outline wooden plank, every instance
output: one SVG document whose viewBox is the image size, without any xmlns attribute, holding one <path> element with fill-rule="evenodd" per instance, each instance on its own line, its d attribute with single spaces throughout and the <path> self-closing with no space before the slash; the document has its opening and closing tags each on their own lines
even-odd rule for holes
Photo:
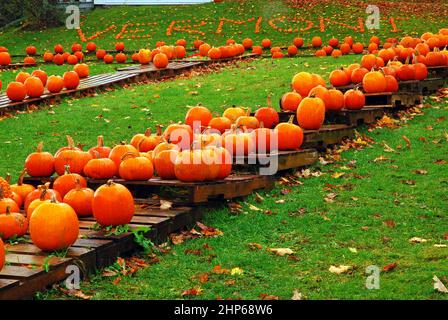
<svg viewBox="0 0 448 320">
<path fill-rule="evenodd" d="M 340 123 L 345 124 L 351 126 L 359 126 L 363 124 L 370 124 L 374 123 L 383 116 L 384 112 L 384 108 L 372 107 L 365 107 L 360 110 L 350 110 L 344 109 L 340 111 L 326 111 L 326 121 L 330 123 Z"/>
<path fill-rule="evenodd" d="M 324 147 L 335 144 L 339 143 L 345 138 L 350 138 L 354 136 L 354 127 L 343 124 L 333 124 L 331 125 L 324 125 L 321 129 L 317 130 L 304 130 L 304 141 L 303 146 L 304 148 L 311 147 Z"/>
<path fill-rule="evenodd" d="M 1 270 L 0 274 L 0 278 L 3 279 L 17 279 L 19 280 L 28 278 L 33 277 L 40 274 L 44 271 L 42 268 L 31 268 L 23 266 L 7 265 Z"/>
</svg>

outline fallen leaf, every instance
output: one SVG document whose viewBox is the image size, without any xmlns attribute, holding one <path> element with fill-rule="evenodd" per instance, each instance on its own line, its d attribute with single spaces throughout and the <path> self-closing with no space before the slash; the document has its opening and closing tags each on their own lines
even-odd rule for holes
<svg viewBox="0 0 448 320">
<path fill-rule="evenodd" d="M 264 201 L 264 198 L 257 192 L 255 192 L 255 200 L 260 203 Z"/>
<path fill-rule="evenodd" d="M 116 286 L 120 283 L 122 278 L 121 277 L 120 275 L 119 277 L 115 278 L 112 282 L 112 284 L 114 284 Z"/>
<path fill-rule="evenodd" d="M 390 264 L 389 264 L 383 267 L 382 270 L 383 271 L 391 271 L 395 269 L 397 265 L 396 263 L 392 263 Z"/>
<path fill-rule="evenodd" d="M 411 237 L 413 238 L 409 239 L 409 242 L 412 243 L 422 243 L 427 242 L 427 240 L 423 238 L 417 237 Z"/>
<path fill-rule="evenodd" d="M 160 209 L 163 210 L 167 210 L 171 208 L 172 206 L 172 202 L 166 200 L 162 200 L 161 198 L 160 203 Z"/>
<path fill-rule="evenodd" d="M 211 272 L 215 274 L 226 274 L 230 273 L 230 270 L 228 269 L 224 269 L 219 265 L 218 265 L 214 267 Z"/>
<path fill-rule="evenodd" d="M 345 175 L 345 172 L 335 172 L 331 177 L 335 179 L 339 179 L 341 177 Z"/>
<path fill-rule="evenodd" d="M 433 278 L 434 284 L 434 289 L 441 293 L 448 293 L 448 289 L 446 287 L 435 274 Z"/>
<path fill-rule="evenodd" d="M 403 184 L 412 185 L 416 185 L 416 181 L 414 180 L 403 180 L 401 181 Z"/>
<path fill-rule="evenodd" d="M 376 164 L 376 162 L 384 161 L 386 161 L 390 160 L 386 157 L 382 155 L 378 157 L 373 160 Z"/>
<path fill-rule="evenodd" d="M 335 266 L 333 265 L 328 268 L 329 272 L 334 273 L 339 275 L 340 274 L 347 273 L 350 269 L 351 271 L 352 267 L 347 265 L 343 265 Z"/>
<path fill-rule="evenodd" d="M 262 249 L 262 245 L 261 245 L 257 243 L 250 243 L 248 244 L 250 249 L 254 250 L 256 249 L 260 250 Z"/>
<path fill-rule="evenodd" d="M 349 251 L 353 253 L 357 253 L 358 252 L 356 248 L 353 248 L 349 247 Z"/>
<path fill-rule="evenodd" d="M 94 296 L 84 294 L 81 290 L 71 289 L 66 289 L 59 286 L 58 285 L 58 289 L 63 293 L 68 296 L 74 297 L 85 300 L 89 300 Z"/>
<path fill-rule="evenodd" d="M 199 287 L 195 287 L 190 289 L 183 291 L 182 293 L 182 297 L 189 296 L 196 296 L 201 294 L 203 290 Z"/>
<path fill-rule="evenodd" d="M 198 278 L 199 282 L 204 283 L 206 283 L 207 282 L 209 278 L 209 274 L 206 272 L 204 273 L 202 273 L 198 275 Z"/>
<path fill-rule="evenodd" d="M 409 138 L 407 138 L 404 134 L 402 137 L 403 139 L 406 143 L 406 147 L 409 149 L 411 146 L 411 142 Z"/>
<path fill-rule="evenodd" d="M 293 297 L 292 295 L 291 300 L 302 300 L 302 294 L 296 290 L 293 291 Z"/>
<path fill-rule="evenodd" d="M 235 284 L 236 282 L 236 280 L 232 279 L 228 279 L 230 280 L 226 280 L 225 283 L 224 281 L 225 285 L 230 286 Z"/>
<path fill-rule="evenodd" d="M 383 221 L 383 225 L 384 225 L 391 228 L 395 228 L 396 224 L 394 220 L 388 219 L 389 220 L 385 220 Z"/>
<path fill-rule="evenodd" d="M 242 269 L 238 267 L 234 267 L 236 268 L 232 268 L 230 274 L 233 275 L 242 275 L 244 273 L 243 269 Z"/>
<path fill-rule="evenodd" d="M 415 174 L 425 175 L 429 172 L 427 170 L 419 169 L 414 171 Z"/>
<path fill-rule="evenodd" d="M 267 251 L 274 253 L 279 256 L 290 255 L 294 254 L 294 251 L 289 248 L 267 248 Z"/>
<path fill-rule="evenodd" d="M 337 197 L 337 194 L 335 193 L 329 193 L 325 196 L 324 200 L 329 203 L 333 203 L 335 198 Z"/>
<path fill-rule="evenodd" d="M 248 204 L 249 209 L 253 211 L 263 211 L 263 210 L 251 204 Z"/>
<path fill-rule="evenodd" d="M 271 295 L 265 294 L 260 294 L 259 298 L 260 297 L 263 300 L 279 300 L 279 298 L 280 297 Z"/>
</svg>

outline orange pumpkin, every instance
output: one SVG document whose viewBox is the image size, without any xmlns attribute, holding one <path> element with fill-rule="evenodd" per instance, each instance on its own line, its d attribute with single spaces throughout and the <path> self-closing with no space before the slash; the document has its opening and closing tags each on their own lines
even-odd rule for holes
<svg viewBox="0 0 448 320">
<path fill-rule="evenodd" d="M 39 142 L 36 152 L 29 154 L 25 161 L 25 167 L 28 174 L 33 177 L 44 177 L 51 176 L 54 172 L 54 163 L 55 161 L 53 155 L 48 152 L 42 152 L 43 146 L 43 142 Z"/>
<path fill-rule="evenodd" d="M 111 150 L 112 149 L 104 145 L 104 137 L 101 135 L 97 137 L 97 146 L 90 148 L 88 152 L 92 155 L 93 158 L 108 158 L 110 154 Z"/>
<path fill-rule="evenodd" d="M 110 54 L 106 54 L 103 58 L 104 63 L 106 64 L 110 64 L 114 62 L 114 56 Z"/>
<path fill-rule="evenodd" d="M 206 43 L 202 44 L 199 48 L 199 54 L 204 57 L 209 55 L 208 54 L 208 53 L 211 48 L 211 46 L 209 44 Z"/>
<path fill-rule="evenodd" d="M 19 195 L 22 200 L 26 200 L 25 199 L 28 195 L 30 193 L 35 190 L 35 186 L 28 184 L 24 184 L 23 181 L 25 175 L 27 171 L 24 168 L 21 173 L 16 184 L 14 184 L 10 185 L 11 191 Z"/>
<path fill-rule="evenodd" d="M 55 197 L 57 201 L 62 201 L 62 198 L 58 192 L 52 189 L 49 189 L 49 183 L 45 183 L 47 184 L 40 186 L 35 190 L 29 193 L 25 199 L 24 206 L 25 211 L 28 211 L 28 208 L 33 201 L 37 199 L 46 200 L 51 200 L 53 196 Z"/>
<path fill-rule="evenodd" d="M 253 46 L 252 49 L 252 53 L 258 55 L 262 55 L 263 51 L 262 47 L 260 46 Z"/>
<path fill-rule="evenodd" d="M 263 39 L 261 45 L 263 48 L 267 49 L 271 47 L 271 40 L 269 39 Z"/>
<path fill-rule="evenodd" d="M 249 108 L 246 113 L 246 115 L 238 117 L 238 118 L 235 122 L 236 127 L 239 128 L 245 128 L 249 130 L 252 130 L 260 127 L 260 123 L 258 119 L 256 117 L 252 116 L 250 116 L 251 111 Z"/>
<path fill-rule="evenodd" d="M 139 151 L 133 146 L 129 144 L 125 144 L 123 141 L 122 143 L 113 147 L 110 153 L 109 157 L 116 165 L 117 169 L 119 168 L 121 161 L 122 157 L 127 153 L 131 153 L 136 156 L 140 155 L 139 154 Z"/>
<path fill-rule="evenodd" d="M 223 134 L 222 141 L 223 147 L 228 150 L 231 155 L 235 157 L 237 156 L 240 157 L 252 153 L 255 149 L 255 144 L 252 134 L 237 128 L 236 125 L 232 125 L 232 129 Z"/>
<path fill-rule="evenodd" d="M 303 130 L 298 126 L 293 123 L 294 116 L 291 116 L 288 122 L 278 124 L 275 129 L 275 133 L 278 139 L 278 150 L 282 151 L 287 150 L 294 150 L 299 149 L 303 142 L 304 137 Z"/>
<path fill-rule="evenodd" d="M 179 153 L 179 151 L 175 149 L 171 149 L 167 150 L 163 150 L 157 153 L 157 154 L 154 158 L 154 167 L 156 172 L 158 176 L 162 179 L 168 180 L 175 179 L 176 177 L 174 169 L 174 165 L 177 157 Z"/>
<path fill-rule="evenodd" d="M 302 47 L 304 45 L 304 41 L 303 38 L 297 37 L 293 39 L 293 44 L 298 48 Z"/>
<path fill-rule="evenodd" d="M 176 124 L 170 124 L 165 130 L 163 134 L 165 141 L 175 144 L 183 150 L 185 149 L 189 149 L 193 141 L 193 133 L 192 129 L 189 125 L 185 124 L 178 123 Z"/>
<path fill-rule="evenodd" d="M 46 72 L 42 71 L 44 70 L 36 69 L 38 70 L 34 70 L 31 75 L 40 79 L 43 85 L 44 86 L 45 86 L 47 82 L 47 77 L 48 79 Z"/>
<path fill-rule="evenodd" d="M 85 78 L 89 76 L 89 67 L 87 64 L 83 63 L 79 64 L 76 64 L 74 67 L 74 71 L 78 74 L 79 78 Z"/>
<path fill-rule="evenodd" d="M 122 53 L 118 53 L 117 55 L 116 53 L 115 59 L 117 62 L 118 63 L 125 63 L 127 59 L 127 58 L 126 54 Z"/>
<path fill-rule="evenodd" d="M 420 81 L 426 79 L 428 75 L 428 70 L 425 64 L 421 63 L 418 63 L 414 64 L 415 75 L 415 79 Z"/>
<path fill-rule="evenodd" d="M 4 240 L 14 237 L 21 237 L 25 235 L 28 229 L 28 221 L 25 216 L 20 213 L 16 211 L 11 211 L 9 207 L 8 207 L 5 214 L 0 214 L 0 238 Z"/>
<path fill-rule="evenodd" d="M 282 110 L 289 111 L 296 111 L 302 99 L 302 97 L 299 93 L 295 92 L 286 92 L 282 97 L 280 102 Z"/>
<path fill-rule="evenodd" d="M 24 84 L 20 82 L 10 82 L 7 87 L 6 90 L 6 94 L 8 98 L 12 101 L 21 101 L 25 99 L 27 93 L 26 88 Z"/>
<path fill-rule="evenodd" d="M 41 80 L 37 77 L 32 76 L 26 79 L 24 84 L 27 92 L 27 95 L 31 98 L 37 98 L 41 96 L 44 92 L 44 85 L 43 85 Z"/>
<path fill-rule="evenodd" d="M 86 46 L 87 51 L 92 52 L 96 51 L 96 44 L 93 42 L 88 42 Z"/>
<path fill-rule="evenodd" d="M 322 41 L 321 37 L 317 36 L 314 36 L 312 39 L 312 46 L 315 47 L 321 47 L 322 45 Z"/>
<path fill-rule="evenodd" d="M 376 71 L 371 71 L 365 75 L 362 82 L 364 91 L 368 93 L 375 93 L 384 92 L 386 89 L 387 84 L 384 76 L 382 72 Z"/>
<path fill-rule="evenodd" d="M 255 117 L 261 125 L 262 122 L 265 128 L 272 128 L 276 126 L 279 122 L 279 116 L 276 110 L 272 107 L 271 98 L 272 97 L 268 96 L 267 101 L 267 107 L 263 107 L 258 109 L 255 113 Z"/>
<path fill-rule="evenodd" d="M 78 62 L 78 58 L 74 55 L 69 55 L 67 58 L 67 63 L 73 65 L 77 64 Z"/>
<path fill-rule="evenodd" d="M 337 111 L 341 110 L 344 106 L 344 94 L 340 91 L 336 89 L 332 89 L 328 90 L 329 100 L 325 105 L 326 110 L 330 110 Z"/>
<path fill-rule="evenodd" d="M 309 94 L 310 97 L 315 97 L 319 98 L 324 102 L 325 106 L 329 105 L 331 102 L 331 98 L 328 89 L 320 85 L 312 89 Z"/>
<path fill-rule="evenodd" d="M 62 77 L 53 75 L 49 77 L 47 81 L 47 90 L 52 93 L 57 93 L 61 91 L 64 87 L 64 81 Z"/>
<path fill-rule="evenodd" d="M 122 42 L 117 42 L 115 45 L 116 52 L 117 51 L 124 51 L 125 47 L 124 43 Z"/>
<path fill-rule="evenodd" d="M 297 92 L 303 97 L 303 96 L 307 96 L 311 90 L 313 88 L 317 85 L 314 81 L 313 77 L 310 73 L 306 72 L 300 72 L 293 77 L 292 81 L 292 85 L 293 89 Z"/>
<path fill-rule="evenodd" d="M 68 192 L 64 197 L 63 202 L 71 206 L 75 211 L 78 217 L 91 216 L 92 214 L 92 205 L 94 194 L 94 192 L 91 188 L 83 187 L 80 181 L 76 181 L 76 187 Z"/>
<path fill-rule="evenodd" d="M 362 91 L 355 89 L 351 89 L 347 91 L 346 91 L 344 95 L 344 100 L 345 108 L 351 110 L 358 110 L 362 109 L 365 105 L 365 96 Z"/>
<path fill-rule="evenodd" d="M 313 97 L 305 97 L 301 102 L 297 110 L 297 120 L 300 127 L 307 130 L 316 130 L 320 129 L 324 121 L 325 117 L 325 105 L 322 99 Z"/>
<path fill-rule="evenodd" d="M 15 80 L 17 82 L 19 82 L 24 83 L 26 79 L 28 79 L 31 75 L 27 72 L 19 72 L 16 77 Z"/>
<path fill-rule="evenodd" d="M 207 54 L 210 59 L 220 59 L 222 57 L 222 53 L 220 49 L 214 47 L 210 49 Z"/>
<path fill-rule="evenodd" d="M 388 92 L 397 92 L 399 88 L 399 85 L 396 78 L 390 75 L 385 75 L 386 84 L 386 88 L 385 91 Z"/>
<path fill-rule="evenodd" d="M 202 150 L 195 150 L 185 150 L 180 152 L 177 157 L 174 166 L 174 170 L 176 178 L 181 181 L 190 182 L 198 182 L 206 180 L 207 169 L 207 165 L 203 163 L 202 154 Z"/>
<path fill-rule="evenodd" d="M 372 54 L 367 54 L 369 55 L 364 55 L 361 60 L 361 66 L 365 68 L 370 71 L 371 70 L 376 66 L 377 62 L 376 56 Z"/>
<path fill-rule="evenodd" d="M 363 52 L 364 48 L 363 44 L 359 42 L 358 42 L 354 44 L 353 43 L 352 50 L 355 54 L 361 54 Z"/>
<path fill-rule="evenodd" d="M 151 161 L 147 157 L 139 156 L 141 155 L 136 156 L 135 154 L 131 153 L 127 153 L 122 157 L 119 169 L 119 176 L 125 180 L 142 180 L 142 181 L 151 179 L 153 175 L 154 171 L 153 165 Z"/>
<path fill-rule="evenodd" d="M 223 116 L 221 117 L 216 117 L 211 119 L 209 123 L 209 126 L 213 129 L 218 130 L 221 134 L 225 132 L 227 130 L 231 128 L 232 122 L 229 118 Z"/>
<path fill-rule="evenodd" d="M 227 108 L 223 113 L 223 117 L 225 117 L 229 119 L 232 123 L 235 123 L 237 119 L 241 116 L 245 116 L 246 115 L 246 111 L 242 108 L 233 106 L 234 107 Z"/>
<path fill-rule="evenodd" d="M 330 73 L 329 79 L 331 84 L 335 87 L 343 86 L 347 85 L 350 81 L 351 80 L 347 77 L 347 73 L 343 70 L 345 69 L 336 69 Z"/>
<path fill-rule="evenodd" d="M 78 86 L 80 82 L 80 80 L 78 74 L 74 71 L 68 71 L 64 73 L 63 78 L 65 88 L 69 90 L 72 89 L 76 89 Z"/>
<path fill-rule="evenodd" d="M 361 83 L 365 75 L 369 72 L 366 68 L 362 67 L 361 67 L 354 69 L 351 75 L 351 82 L 355 84 Z"/>
<path fill-rule="evenodd" d="M 44 203 L 37 207 L 30 218 L 29 225 L 30 236 L 34 244 L 43 251 L 54 251 L 68 248 L 78 239 L 79 231 L 79 222 L 75 211 L 66 203 L 58 203 L 54 198 L 50 203 Z"/>
<path fill-rule="evenodd" d="M 107 183 L 101 186 L 95 191 L 92 203 L 93 216 L 98 223 L 103 226 L 115 226 L 128 224 L 132 219 L 135 209 L 133 196 L 125 186 L 109 181 Z"/>
<path fill-rule="evenodd" d="M 151 135 L 151 131 L 150 128 L 146 129 L 145 133 L 143 134 L 136 134 L 131 140 L 130 144 L 134 146 L 135 148 L 141 152 L 147 152 L 153 150 L 162 140 L 162 134 L 161 127 L 157 125 L 157 134 L 155 135 Z"/>
<path fill-rule="evenodd" d="M 6 213 L 8 209 L 8 207 L 11 212 L 19 212 L 19 207 L 17 203 L 11 198 L 10 199 L 11 193 L 11 191 L 8 185 L 8 190 L 6 190 L 4 186 L 0 186 L 0 214 Z"/>
<path fill-rule="evenodd" d="M 64 57 L 60 54 L 55 54 L 57 55 L 54 55 L 53 59 L 53 63 L 55 63 L 57 65 L 63 65 L 65 61 Z"/>
<path fill-rule="evenodd" d="M 103 60 L 107 53 L 106 50 L 102 49 L 100 49 L 96 51 L 96 56 L 98 60 Z"/>
<path fill-rule="evenodd" d="M 57 177 L 53 183 L 53 189 L 57 191 L 58 191 L 62 198 L 71 190 L 75 188 L 79 183 L 81 187 L 87 187 L 87 181 L 80 175 L 76 173 L 71 173 L 70 171 L 70 167 L 68 164 L 65 168 L 65 172 L 62 176 Z"/>
<path fill-rule="evenodd" d="M 246 50 L 248 50 L 252 48 L 253 47 L 253 43 L 252 39 L 248 38 L 247 38 L 243 40 L 242 44 Z"/>
<path fill-rule="evenodd" d="M 159 53 L 154 56 L 153 63 L 156 68 L 166 68 L 168 65 L 169 61 L 167 55 L 163 53 Z"/>
<path fill-rule="evenodd" d="M 206 107 L 200 106 L 197 106 L 190 108 L 186 114 L 185 119 L 185 123 L 191 127 L 192 129 L 205 127 L 209 125 L 209 123 L 213 117 L 211 112 Z"/>
<path fill-rule="evenodd" d="M 55 160 L 54 164 L 55 170 L 58 175 L 63 175 L 66 169 L 67 164 L 69 166 L 72 173 L 83 174 L 83 169 L 84 167 L 92 157 L 90 153 L 82 151 L 74 146 L 73 139 L 69 136 L 67 136 L 68 146 L 61 149 L 55 154 Z"/>
<path fill-rule="evenodd" d="M 0 65 L 5 66 L 10 64 L 11 62 L 11 58 L 9 53 L 7 52 L 0 52 Z"/>
<path fill-rule="evenodd" d="M 108 179 L 112 178 L 117 175 L 118 171 L 117 166 L 114 161 L 108 158 L 93 158 L 88 162 L 84 168 L 84 174 L 88 177 L 95 179 Z"/>
</svg>

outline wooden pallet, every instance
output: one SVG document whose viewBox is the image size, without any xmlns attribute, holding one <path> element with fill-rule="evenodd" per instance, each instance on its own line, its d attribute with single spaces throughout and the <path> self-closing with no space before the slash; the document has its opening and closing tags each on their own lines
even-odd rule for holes
<svg viewBox="0 0 448 320">
<path fill-rule="evenodd" d="M 441 78 L 448 79 L 448 66 L 439 66 L 435 67 L 428 67 L 428 78 Z"/>
<path fill-rule="evenodd" d="M 318 152 L 314 149 L 299 149 L 301 150 L 280 151 L 269 154 L 253 154 L 246 156 L 234 158 L 234 164 L 233 169 L 241 171 L 251 171 L 255 169 L 260 175 L 265 174 L 273 175 L 280 171 L 299 168 L 313 164 L 318 160 Z"/>
<path fill-rule="evenodd" d="M 13 64 L 5 65 L 0 65 L 0 71 L 5 70 L 13 70 L 21 68 L 34 67 L 36 66 L 36 63 L 11 63 Z"/>
<path fill-rule="evenodd" d="M 114 263 L 119 256 L 136 250 L 138 246 L 134 241 L 132 232 L 128 232 L 118 235 L 109 235 L 103 230 L 95 230 L 95 221 L 91 218 L 80 218 L 80 237 L 68 251 L 65 257 L 52 256 L 42 251 L 30 242 L 24 242 L 12 245 L 7 245 L 6 265 L 0 273 L 0 300 L 23 299 L 32 298 L 35 293 L 67 278 L 70 273 L 67 267 L 75 265 L 79 268 L 81 277 L 85 278 L 90 273 L 97 269 Z M 139 205 L 129 226 L 133 230 L 143 227 L 151 227 L 150 231 L 144 235 L 153 241 L 158 242 L 165 240 L 169 234 L 200 220 L 202 215 L 201 211 L 186 207 L 164 210 Z"/>
<path fill-rule="evenodd" d="M 326 122 L 335 124 L 333 123 L 345 124 L 351 126 L 359 126 L 365 124 L 370 124 L 374 123 L 384 115 L 384 108 L 366 107 L 360 110 L 351 110 L 343 109 L 340 111 L 326 111 Z"/>
<path fill-rule="evenodd" d="M 321 129 L 317 130 L 304 130 L 304 141 L 302 147 L 305 148 L 324 148 L 330 145 L 337 144 L 341 142 L 345 138 L 350 138 L 354 137 L 354 126 L 343 124 L 332 124 L 330 125 L 323 125 Z"/>
<path fill-rule="evenodd" d="M 134 76 L 133 74 L 115 73 L 107 73 L 105 74 L 101 74 L 81 79 L 79 86 L 75 89 L 71 90 L 64 90 L 58 93 L 49 93 L 47 90 L 40 98 L 31 98 L 16 102 L 11 101 L 5 94 L 0 95 L 0 113 L 7 112 L 14 110 L 18 110 L 25 109 L 28 105 L 51 101 L 67 95 L 71 95 L 87 91 L 124 83 L 130 81 Z"/>
<path fill-rule="evenodd" d="M 419 93 L 407 92 L 397 92 L 393 93 L 389 92 L 383 93 L 365 93 L 367 107 L 386 108 L 390 108 L 411 107 L 417 105 L 422 104 L 423 100 L 423 96 Z"/>
</svg>

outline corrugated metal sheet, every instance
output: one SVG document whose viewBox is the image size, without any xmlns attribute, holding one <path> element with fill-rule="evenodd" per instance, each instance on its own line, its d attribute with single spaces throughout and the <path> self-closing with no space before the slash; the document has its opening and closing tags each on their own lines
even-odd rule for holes
<svg viewBox="0 0 448 320">
<path fill-rule="evenodd" d="M 194 4 L 209 3 L 214 1 L 212 0 L 94 0 L 94 4 L 97 5 L 177 5 Z"/>
</svg>

